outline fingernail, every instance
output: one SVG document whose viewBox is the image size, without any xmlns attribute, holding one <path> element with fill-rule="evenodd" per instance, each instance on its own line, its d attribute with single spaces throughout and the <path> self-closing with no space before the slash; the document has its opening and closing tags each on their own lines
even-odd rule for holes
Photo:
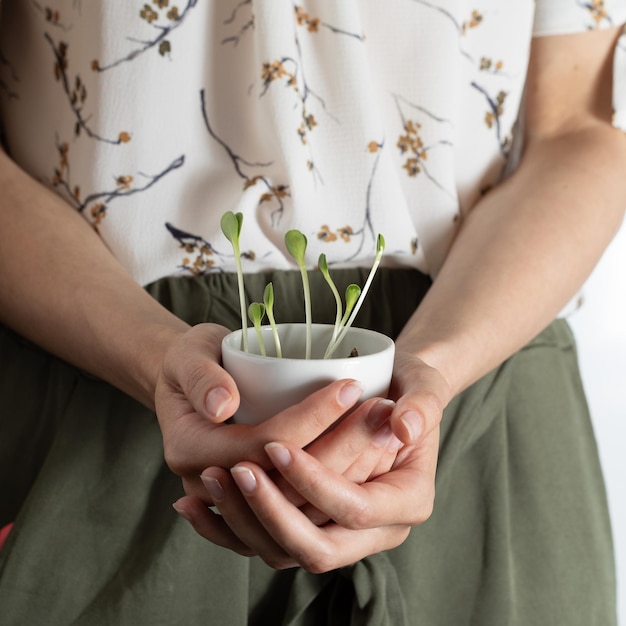
<svg viewBox="0 0 626 626">
<path fill-rule="evenodd" d="M 423 428 L 423 420 L 420 414 L 415 411 L 407 411 L 400 418 L 408 433 L 410 440 L 415 441 L 421 435 Z"/>
<path fill-rule="evenodd" d="M 285 468 L 291 463 L 291 456 L 289 450 L 284 446 L 278 443 L 272 442 L 265 445 L 265 450 L 275 467 L 280 469 Z"/>
<path fill-rule="evenodd" d="M 367 416 L 366 421 L 367 426 L 373 430 L 377 430 L 383 426 L 390 416 L 396 403 L 391 400 L 384 399 L 376 402 L 370 410 Z"/>
<path fill-rule="evenodd" d="M 361 384 L 355 381 L 353 381 L 343 386 L 339 392 L 337 398 L 338 403 L 343 407 L 350 407 L 360 398 L 363 392 L 363 388 Z"/>
<path fill-rule="evenodd" d="M 206 406 L 208 413 L 218 418 L 220 417 L 225 409 L 232 400 L 231 394 L 225 389 L 221 387 L 213 388 L 207 395 L 206 402 Z"/>
<path fill-rule="evenodd" d="M 393 435 L 391 439 L 389 441 L 387 445 L 387 450 L 391 452 L 396 452 L 403 447 L 404 443 L 396 437 Z"/>
<path fill-rule="evenodd" d="M 230 470 L 233 477 L 240 490 L 246 495 L 250 495 L 254 493 L 257 485 L 255 476 L 248 468 L 236 466 Z"/>
<path fill-rule="evenodd" d="M 176 512 L 184 519 L 189 522 L 191 522 L 191 518 L 187 511 L 175 503 L 173 503 L 173 507 Z"/>
<path fill-rule="evenodd" d="M 225 494 L 223 488 L 220 483 L 216 478 L 209 476 L 205 476 L 201 475 L 200 477 L 204 485 L 214 502 L 220 502 L 224 500 Z"/>
<path fill-rule="evenodd" d="M 392 431 L 391 427 L 389 423 L 385 424 L 377 431 L 372 439 L 372 446 L 380 448 L 387 446 L 388 443 L 392 435 Z"/>
</svg>

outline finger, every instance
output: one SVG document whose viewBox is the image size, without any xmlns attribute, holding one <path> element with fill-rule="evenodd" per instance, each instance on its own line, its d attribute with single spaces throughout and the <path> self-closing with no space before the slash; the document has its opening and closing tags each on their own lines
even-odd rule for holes
<svg viewBox="0 0 626 626">
<path fill-rule="evenodd" d="M 254 475 L 244 468 L 233 468 L 231 477 L 228 472 L 218 468 L 210 468 L 201 475 L 203 481 L 224 522 L 230 531 L 219 536 L 220 541 L 226 537 L 231 543 L 233 535 L 240 544 L 246 546 L 249 551 L 259 556 L 269 565 L 275 569 L 284 569 L 298 565 L 279 545 L 267 531 L 250 508 L 241 490 L 236 481 L 247 489 L 254 489 L 255 481 Z M 239 470 L 241 476 L 236 475 Z"/>
<path fill-rule="evenodd" d="M 390 400 L 380 399 L 375 398 L 367 401 L 355 410 L 324 436 L 307 447 L 307 452 L 321 463 L 335 472 L 343 474 L 358 463 L 368 451 L 374 451 L 378 454 L 383 451 L 392 435 L 388 422 L 395 404 Z M 371 471 L 371 467 L 359 476 L 354 472 L 353 477 L 354 481 L 365 480 Z"/>
<path fill-rule="evenodd" d="M 279 438 L 291 441 L 297 446 L 304 448 L 326 431 L 357 403 L 362 393 L 362 386 L 356 381 L 349 379 L 334 382 L 312 394 L 299 403 L 288 408 L 272 418 L 258 425 L 230 424 L 213 430 L 208 436 L 199 437 L 197 433 L 186 443 L 192 454 L 203 454 L 206 458 L 210 450 L 211 465 L 217 465 L 221 467 L 231 467 L 243 459 L 249 460 L 265 467 L 271 466 L 264 450 L 264 444 Z"/>
<path fill-rule="evenodd" d="M 351 379 L 344 379 L 332 383 L 310 395 L 301 402 L 286 409 L 269 420 L 257 426 L 257 433 L 267 442 L 279 437 L 286 439 L 301 447 L 308 445 L 337 422 L 349 409 L 353 408 L 360 398 L 363 392 L 363 387 L 359 382 Z"/>
<path fill-rule="evenodd" d="M 407 444 L 415 444 L 427 437 L 434 430 L 438 428 L 446 405 L 450 399 L 451 393 L 449 385 L 443 376 L 435 369 L 409 354 L 398 352 L 394 366 L 394 379 L 392 383 L 392 393 L 398 400 L 390 420 L 394 434 L 402 441 Z"/>
<path fill-rule="evenodd" d="M 342 417 L 360 398 L 362 387 L 353 379 L 334 382 L 313 394 L 298 404 L 290 407 L 273 418 L 256 426 L 241 424 L 215 425 L 196 413 L 188 403 L 184 412 L 185 400 L 181 393 L 172 395 L 178 396 L 181 407 L 177 418 L 167 420 L 167 427 L 163 426 L 164 451 L 167 464 L 178 475 L 185 476 L 198 475 L 208 466 L 232 467 L 244 458 L 268 468 L 271 466 L 262 446 L 275 439 L 287 439 L 301 447 L 308 445 Z"/>
<path fill-rule="evenodd" d="M 375 451 L 376 456 L 373 460 L 367 452 L 354 464 L 343 473 L 343 477 L 358 484 L 375 478 L 391 470 L 398 456 L 398 452 L 404 445 L 391 433 L 391 428 L 388 424 L 382 428 L 388 431 L 389 437 L 387 445 L 384 449 Z M 288 499 L 302 510 L 305 515 L 316 525 L 320 526 L 329 522 L 329 517 L 312 504 L 305 502 L 303 497 L 287 482 L 285 478 L 279 475 L 274 481 Z"/>
<path fill-rule="evenodd" d="M 367 401 L 357 408 L 330 430 L 306 448 L 309 453 L 330 469 L 345 476 L 355 482 L 362 482 L 367 479 L 380 463 L 381 457 L 385 456 L 385 449 L 393 435 L 388 421 L 394 406 L 392 401 L 374 398 Z M 305 500 L 279 475 L 275 480 L 288 499 L 297 506 L 303 505 Z"/>
<path fill-rule="evenodd" d="M 305 514 L 287 500 L 278 488 L 259 467 L 251 464 L 243 464 L 233 469 L 233 475 L 250 507 L 269 534 L 291 561 L 314 573 L 323 573 L 353 563 L 370 554 L 395 547 L 405 539 L 410 528 L 397 525 L 383 528 L 379 527 L 356 530 L 348 529 L 336 523 L 327 524 L 321 527 L 316 526 Z M 255 478 L 252 482 L 249 478 L 250 474 Z M 266 561 L 271 563 L 261 552 Z"/>
<path fill-rule="evenodd" d="M 229 331 L 225 327 L 214 324 L 198 324 L 185 333 L 164 360 L 163 375 L 166 383 L 174 390 L 180 391 L 183 398 L 187 399 L 195 411 L 203 417 L 217 423 L 223 422 L 234 414 L 239 404 L 239 395 L 234 379 L 220 366 L 221 356 L 221 343 L 223 338 Z M 177 406 L 171 407 L 166 406 L 170 413 L 176 414 Z M 161 400 L 167 403 L 167 397 Z"/>
<path fill-rule="evenodd" d="M 383 452 L 379 458 L 377 463 L 373 468 L 366 480 L 371 480 L 391 470 L 395 464 L 399 451 L 406 445 L 392 433 L 392 434 Z M 391 430 L 391 425 L 386 426 Z"/>
<path fill-rule="evenodd" d="M 200 499 L 192 497 L 183 497 L 174 503 L 173 507 L 180 516 L 188 522 L 200 536 L 215 544 L 233 551 L 244 556 L 255 556 L 254 552 L 233 533 L 224 520 L 222 516 L 210 510 Z"/>
<path fill-rule="evenodd" d="M 356 484 L 329 470 L 304 451 L 283 442 L 274 442 L 266 446 L 266 450 L 274 465 L 303 498 L 342 526 L 355 529 L 398 524 L 416 525 L 424 521 L 431 515 L 434 497 L 434 481 L 437 457 L 438 431 L 434 431 L 421 445 L 403 449 L 391 471 L 360 485 Z"/>
</svg>

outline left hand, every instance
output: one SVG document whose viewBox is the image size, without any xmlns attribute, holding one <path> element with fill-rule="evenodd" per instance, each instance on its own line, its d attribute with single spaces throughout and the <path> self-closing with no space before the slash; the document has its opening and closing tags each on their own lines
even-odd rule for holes
<svg viewBox="0 0 626 626">
<path fill-rule="evenodd" d="M 363 482 L 333 468 L 342 464 L 341 447 L 337 442 L 327 447 L 325 442 L 332 432 L 319 439 L 314 448 L 306 451 L 286 441 L 268 443 L 265 449 L 276 469 L 295 492 L 329 522 L 321 526 L 293 501 L 259 465 L 249 462 L 238 463 L 230 472 L 213 466 L 203 472 L 203 480 L 209 485 L 221 515 L 215 515 L 199 500 L 186 498 L 183 504 L 189 520 L 200 535 L 213 542 L 245 555 L 258 555 L 271 566 L 278 569 L 300 566 L 314 573 L 320 573 L 350 564 L 368 555 L 398 546 L 406 539 L 411 527 L 428 519 L 432 511 L 434 499 L 434 483 L 439 441 L 439 424 L 444 406 L 450 401 L 448 384 L 439 372 L 408 353 L 397 353 L 392 392 L 398 400 L 389 419 L 393 432 L 406 443 L 387 472 L 375 473 Z M 347 442 L 358 423 L 347 421 L 341 439 Z"/>
</svg>

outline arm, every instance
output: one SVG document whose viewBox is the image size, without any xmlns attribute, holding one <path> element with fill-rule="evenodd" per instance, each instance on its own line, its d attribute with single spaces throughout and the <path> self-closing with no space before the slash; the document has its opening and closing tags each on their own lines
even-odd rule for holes
<svg viewBox="0 0 626 626">
<path fill-rule="evenodd" d="M 358 400 L 360 389 L 346 389 L 346 380 L 327 387 L 308 403 L 310 419 L 273 419 L 257 429 L 219 424 L 235 412 L 239 395 L 233 380 L 220 366 L 221 340 L 227 329 L 213 324 L 202 324 L 192 328 L 162 307 L 127 274 L 87 222 L 59 197 L 35 181 L 0 151 L 0 321 L 57 356 L 106 380 L 154 410 L 156 405 L 164 442 L 166 461 L 192 491 L 202 489 L 199 476 L 204 467 L 213 463 L 228 467 L 245 458 L 267 463 L 262 444 L 281 435 L 306 446 Z"/>
<path fill-rule="evenodd" d="M 122 268 L 87 222 L 59 197 L 36 182 L 0 151 L 0 269 L 0 320 L 34 342 L 64 359 L 116 385 L 149 407 L 154 404 L 154 387 L 161 354 L 173 339 L 189 328 L 157 304 Z"/>
<path fill-rule="evenodd" d="M 432 510 L 439 426 L 443 409 L 453 396 L 505 360 L 543 329 L 580 288 L 620 225 L 626 205 L 626 179 L 622 174 L 626 156 L 626 137 L 610 125 L 611 58 L 617 30 L 534 40 L 527 86 L 526 149 L 517 172 L 478 202 L 466 219 L 431 290 L 398 339 L 393 395 L 398 400 L 391 419 L 395 434 L 406 443 L 391 471 L 358 486 L 328 470 L 304 451 L 287 442 L 272 443 L 267 450 L 275 466 L 298 492 L 335 522 L 318 528 L 291 505 L 259 466 L 249 463 L 238 464 L 230 474 L 218 468 L 209 468 L 204 475 L 220 484 L 220 520 L 216 522 L 195 506 L 186 511 L 199 533 L 234 550 L 257 553 L 278 569 L 299 564 L 316 573 L 340 567 L 372 553 L 398 546 L 406 537 L 411 526 L 426 520 Z M 251 508 L 258 518 L 255 526 L 244 513 Z"/>
<path fill-rule="evenodd" d="M 540 38 L 534 42 L 527 86 L 525 151 L 519 169 L 506 181 L 482 199 L 469 214 L 434 285 L 398 341 L 399 350 L 414 354 L 443 373 L 453 396 L 508 357 L 544 328 L 575 294 L 590 273 L 620 225 L 626 205 L 626 181 L 622 173 L 626 157 L 626 136 L 611 127 L 611 60 L 617 32 L 613 30 L 575 35 Z"/>
</svg>

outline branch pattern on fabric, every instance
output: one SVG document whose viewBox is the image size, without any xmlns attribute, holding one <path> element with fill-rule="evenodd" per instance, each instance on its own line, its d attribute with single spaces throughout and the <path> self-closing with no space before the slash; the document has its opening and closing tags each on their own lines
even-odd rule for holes
<svg viewBox="0 0 626 626">
<path fill-rule="evenodd" d="M 65 142 L 56 144 L 59 157 L 59 164 L 54 173 L 52 184 L 55 188 L 61 188 L 78 212 L 83 213 L 89 208 L 88 215 L 93 226 L 97 228 L 104 218 L 111 203 L 120 198 L 129 196 L 146 191 L 171 172 L 183 166 L 185 160 L 183 155 L 179 156 L 160 172 L 154 175 L 139 172 L 133 175 L 123 174 L 114 176 L 115 184 L 113 189 L 102 191 L 92 192 L 83 197 L 79 186 L 71 183 L 69 152 L 69 144 Z M 134 184 L 139 178 L 146 182 L 139 185 Z"/>
<path fill-rule="evenodd" d="M 126 131 L 120 131 L 115 139 L 105 137 L 93 131 L 88 124 L 89 118 L 84 115 L 84 106 L 88 96 L 87 88 L 80 75 L 76 74 L 72 81 L 68 75 L 68 45 L 61 41 L 57 46 L 50 35 L 46 33 L 45 38 L 51 46 L 55 58 L 54 71 L 56 79 L 60 82 L 76 119 L 74 133 L 77 138 L 83 131 L 91 138 L 113 145 L 118 145 L 131 142 L 131 134 Z"/>
<path fill-rule="evenodd" d="M 189 0 L 182 11 L 175 5 L 170 5 L 169 0 L 153 0 L 152 5 L 145 3 L 138 13 L 140 18 L 158 32 L 155 38 L 144 40 L 128 38 L 138 44 L 138 47 L 119 59 L 103 63 L 97 59 L 93 60 L 91 66 L 94 72 L 105 72 L 124 63 L 133 61 L 143 54 L 153 49 L 157 50 L 160 56 L 164 57 L 169 55 L 173 49 L 169 38 L 173 31 L 179 28 L 184 22 L 189 13 L 196 5 L 198 0 Z"/>
</svg>

